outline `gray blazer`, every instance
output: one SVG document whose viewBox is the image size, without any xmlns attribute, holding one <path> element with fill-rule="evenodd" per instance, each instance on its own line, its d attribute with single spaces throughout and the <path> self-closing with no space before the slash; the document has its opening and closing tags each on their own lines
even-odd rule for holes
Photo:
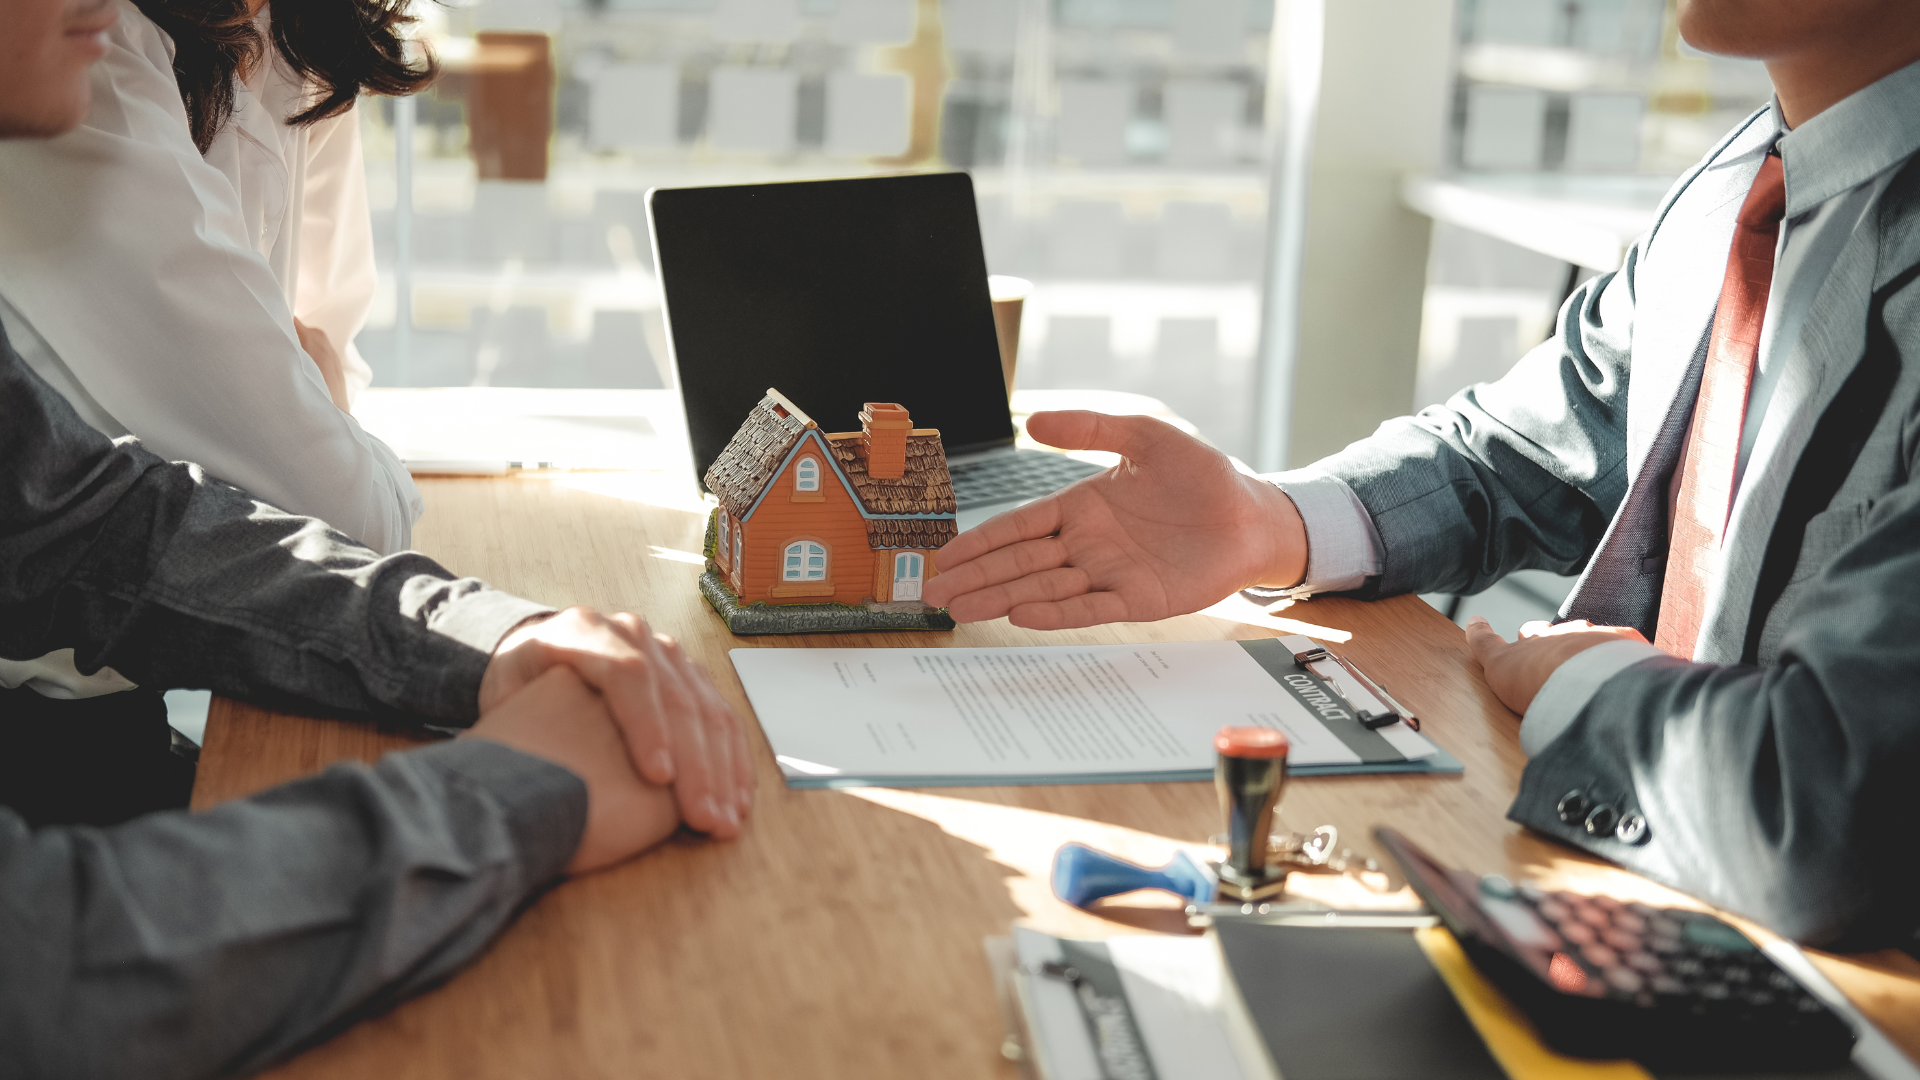
<svg viewBox="0 0 1920 1080">
<path fill-rule="evenodd" d="M 1912 483 L 1920 429 L 1920 331 L 1920 159 L 1908 159 L 1881 194 L 1871 226 L 1856 229 L 1831 271 L 1780 376 L 1725 543 L 1727 567 L 1710 607 L 1695 663 L 1652 658 L 1607 681 L 1568 728 L 1530 761 L 1510 817 L 1815 944 L 1912 944 L 1920 913 L 1920 864 L 1898 792 L 1920 768 L 1920 487 Z M 1477 592 L 1517 568 L 1582 573 L 1561 616 L 1640 628 L 1651 640 L 1658 620 L 1668 532 L 1665 497 L 1699 384 L 1734 218 L 1754 171 L 1705 167 L 1745 126 L 1677 184 L 1620 271 L 1591 280 L 1563 306 L 1555 335 L 1498 382 L 1465 390 L 1445 405 L 1395 422 L 1323 463 L 1366 504 L 1384 545 L 1383 571 L 1359 595 L 1428 591 Z M 1568 794 L 1644 817 L 1650 827 L 1631 844 L 1555 810 Z"/>
<path fill-rule="evenodd" d="M 346 765 L 199 813 L 154 813 L 117 827 L 26 827 L 0 789 L 0 1077 L 181 1078 L 250 1073 L 308 1042 L 447 977 L 479 953 L 524 904 L 562 871 L 585 826 L 588 792 L 570 771 L 494 743 L 471 738 L 389 755 L 375 766 Z M 72 647 L 82 673 L 110 665 L 144 686 L 200 686 L 256 702 L 412 724 L 469 725 L 476 718 L 479 684 L 493 647 L 511 627 L 546 608 L 453 575 L 414 552 L 382 558 L 313 520 L 284 514 L 186 464 L 164 462 L 131 440 L 117 444 L 93 429 L 16 355 L 0 329 L 0 658 L 25 659 Z"/>
</svg>

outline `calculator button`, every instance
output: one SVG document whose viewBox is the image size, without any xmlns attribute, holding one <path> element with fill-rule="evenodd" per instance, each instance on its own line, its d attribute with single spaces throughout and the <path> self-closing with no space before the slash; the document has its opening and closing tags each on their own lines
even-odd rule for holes
<svg viewBox="0 0 1920 1080">
<path fill-rule="evenodd" d="M 1610 929 L 1612 924 L 1609 914 L 1601 907 L 1589 903 L 1583 905 L 1576 909 L 1575 914 L 1578 919 L 1598 930 Z"/>
<path fill-rule="evenodd" d="M 1664 971 L 1665 967 L 1661 960 L 1656 956 L 1643 952 L 1639 952 L 1627 956 L 1626 963 L 1631 967 L 1646 974 L 1657 974 Z"/>
<path fill-rule="evenodd" d="M 1686 957 L 1681 957 L 1668 962 L 1667 966 L 1670 971 L 1679 976 L 1689 978 L 1697 978 L 1706 975 L 1706 966 L 1698 960 Z"/>
<path fill-rule="evenodd" d="M 1624 910 L 1613 912 L 1613 922 L 1616 927 L 1637 934 L 1644 933 L 1647 929 L 1647 920 L 1639 914 L 1629 908 Z"/>
<path fill-rule="evenodd" d="M 1482 877 L 1479 883 L 1479 891 L 1484 895 L 1497 899 L 1512 899 L 1516 894 L 1516 889 L 1507 879 L 1499 875 L 1490 874 Z"/>
<path fill-rule="evenodd" d="M 1796 989 L 1796 984 L 1792 978 L 1785 973 L 1776 969 L 1767 976 L 1765 982 L 1772 988 L 1779 991 L 1790 991 Z"/>
<path fill-rule="evenodd" d="M 1682 926 L 1675 920 L 1664 914 L 1647 915 L 1647 928 L 1649 933 L 1655 934 L 1665 937 L 1679 938 L 1683 932 Z"/>
<path fill-rule="evenodd" d="M 1817 1013 L 1823 1010 L 1822 1004 L 1807 994 L 1800 994 L 1794 1000 L 1793 1004 L 1796 1011 L 1803 1013 Z"/>
<path fill-rule="evenodd" d="M 1707 982 L 1700 985 L 1696 988 L 1696 993 L 1703 998 L 1715 1001 L 1725 1001 L 1732 995 L 1730 989 L 1722 983 Z"/>
<path fill-rule="evenodd" d="M 1612 966 L 1606 968 L 1604 974 L 1605 979 L 1610 986 L 1621 993 L 1629 995 L 1638 993 L 1645 985 L 1645 980 L 1641 974 L 1626 967 Z"/>
<path fill-rule="evenodd" d="M 1656 974 L 1648 981 L 1655 992 L 1664 995 L 1683 995 L 1686 991 L 1685 984 L 1670 975 Z"/>
<path fill-rule="evenodd" d="M 1569 918 L 1559 926 L 1560 933 L 1568 941 L 1577 945 L 1587 945 L 1597 941 L 1598 935 L 1592 927 L 1584 923 Z"/>
<path fill-rule="evenodd" d="M 1583 945 L 1581 951 L 1583 956 L 1596 967 L 1607 969 L 1618 967 L 1621 963 L 1621 958 L 1616 951 L 1603 944 L 1594 943 Z"/>
<path fill-rule="evenodd" d="M 1549 921 L 1557 924 L 1570 918 L 1571 913 L 1567 907 L 1557 900 L 1549 896 L 1535 902 L 1535 909 L 1541 916 Z"/>
<path fill-rule="evenodd" d="M 1641 940 L 1639 936 L 1616 928 L 1610 928 L 1600 931 L 1600 937 L 1607 945 L 1627 953 L 1637 952 L 1641 947 Z"/>
</svg>

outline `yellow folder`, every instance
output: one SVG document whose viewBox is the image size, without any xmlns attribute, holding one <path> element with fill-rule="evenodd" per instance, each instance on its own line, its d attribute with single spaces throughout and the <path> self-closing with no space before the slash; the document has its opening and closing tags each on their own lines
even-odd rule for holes
<svg viewBox="0 0 1920 1080">
<path fill-rule="evenodd" d="M 1456 940 L 1444 927 L 1434 926 L 1415 930 L 1417 941 L 1483 1039 L 1492 1055 L 1512 1080 L 1653 1080 L 1650 1074 L 1639 1065 L 1629 1060 L 1603 1061 L 1571 1057 L 1554 1052 L 1541 1039 L 1531 1022 L 1473 966 Z"/>
</svg>

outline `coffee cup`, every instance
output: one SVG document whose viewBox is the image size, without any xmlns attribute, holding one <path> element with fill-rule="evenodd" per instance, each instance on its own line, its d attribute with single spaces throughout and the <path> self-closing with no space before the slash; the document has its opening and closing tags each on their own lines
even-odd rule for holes
<svg viewBox="0 0 1920 1080">
<path fill-rule="evenodd" d="M 1022 315 L 1024 303 L 1033 288 L 1032 282 L 1027 279 L 1005 275 L 990 275 L 988 281 L 999 351 L 1007 394 L 1010 401 L 1014 390 L 1016 365 Z"/>
</svg>

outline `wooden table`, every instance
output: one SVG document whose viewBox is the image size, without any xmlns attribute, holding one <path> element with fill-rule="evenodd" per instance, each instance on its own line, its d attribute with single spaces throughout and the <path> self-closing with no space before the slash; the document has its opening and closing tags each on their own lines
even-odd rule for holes
<svg viewBox="0 0 1920 1080">
<path fill-rule="evenodd" d="M 1045 879 L 1053 849 L 1074 838 L 1150 863 L 1201 844 L 1220 826 L 1212 787 L 1199 783 L 849 791 L 788 791 L 756 729 L 757 807 L 744 837 L 728 844 L 681 838 L 622 867 L 561 885 L 534 904 L 484 957 L 443 987 L 360 1024 L 282 1067 L 275 1076 L 487 1077 L 1012 1077 L 999 1053 L 1002 1025 L 981 943 L 1023 917 L 1045 930 L 1091 936 L 1179 926 L 1167 908 L 1122 907 L 1103 920 L 1054 901 Z M 1307 630 L 1341 646 L 1425 719 L 1425 731 L 1466 765 L 1465 775 L 1295 779 L 1282 810 L 1293 828 L 1335 823 L 1347 845 L 1366 849 L 1369 826 L 1390 821 L 1452 864 L 1664 904 L 1686 899 L 1526 832 L 1503 818 L 1523 765 L 1514 718 L 1484 686 L 1456 628 L 1412 596 L 1371 604 L 1322 598 L 1276 616 L 1230 605 L 1164 622 L 1043 635 L 992 622 L 944 634 L 731 638 L 696 593 L 703 510 L 663 474 L 572 473 L 423 481 L 429 511 L 415 533 L 419 548 L 460 572 L 545 602 L 633 610 L 682 639 L 742 715 L 751 715 L 726 653 L 736 647 L 950 644 L 958 646 L 1247 638 Z M 347 758 L 370 759 L 409 740 L 346 722 L 283 716 L 220 700 L 210 715 L 194 804 L 204 808 Z M 1912 1055 L 1920 1055 L 1920 964 L 1898 953 L 1816 958 L 1831 978 Z"/>
</svg>

